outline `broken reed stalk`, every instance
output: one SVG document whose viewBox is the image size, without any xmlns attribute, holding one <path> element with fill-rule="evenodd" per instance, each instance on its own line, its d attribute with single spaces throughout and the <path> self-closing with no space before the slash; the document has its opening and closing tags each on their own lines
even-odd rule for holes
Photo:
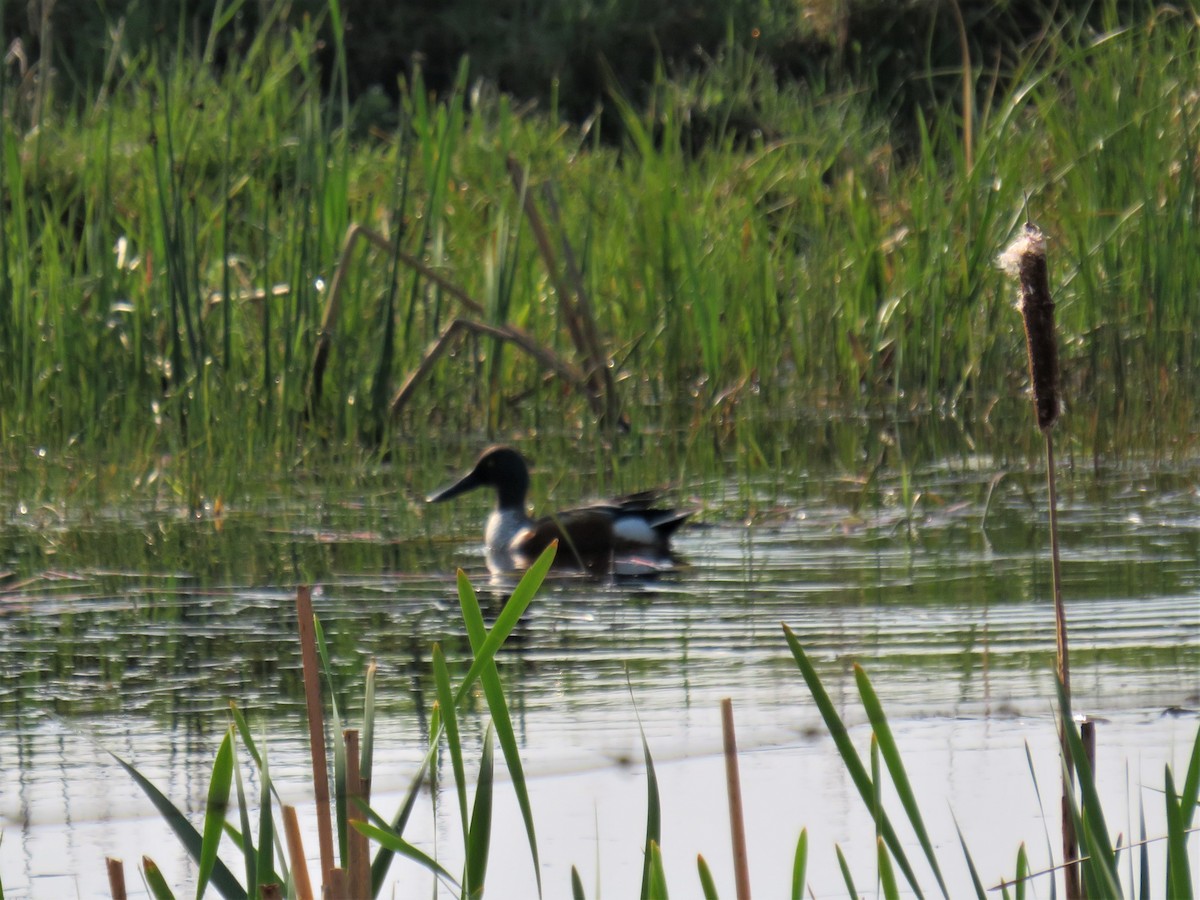
<svg viewBox="0 0 1200 900">
<path fill-rule="evenodd" d="M 318 837 L 320 849 L 322 879 L 334 866 L 334 860 L 329 783 L 320 688 L 320 679 L 311 591 L 306 585 L 297 588 L 296 601 L 299 637 L 301 644 L 303 680 L 305 693 L 313 771 L 313 784 L 317 810 Z"/>
<path fill-rule="evenodd" d="M 127 895 L 124 875 L 123 862 L 121 858 L 107 857 L 106 862 L 110 891 L 113 900 L 126 900 Z"/>
<path fill-rule="evenodd" d="M 319 332 L 310 373 L 308 411 L 315 410 L 321 399 L 324 376 L 341 312 L 341 297 L 355 246 L 362 240 L 366 240 L 380 248 L 396 254 L 399 260 L 452 296 L 464 307 L 477 315 L 484 316 L 484 307 L 457 285 L 413 256 L 394 247 L 391 241 L 381 233 L 361 224 L 353 223 L 348 228 L 334 275 L 330 283 L 326 305 Z"/>
<path fill-rule="evenodd" d="M 346 762 L 346 794 L 348 861 L 349 896 L 355 898 L 371 897 L 371 871 L 369 847 L 367 837 L 352 825 L 356 821 L 365 821 L 364 806 L 368 803 L 360 773 L 360 754 L 359 731 L 347 728 L 344 732 Z"/>
<path fill-rule="evenodd" d="M 527 174 L 514 158 L 508 157 L 507 164 L 514 189 L 522 200 L 525 214 L 559 300 L 559 308 L 571 339 L 584 365 L 590 405 L 596 415 L 604 418 L 609 425 L 614 424 L 609 412 L 617 406 L 614 399 L 615 385 L 597 336 L 597 331 L 590 307 L 570 290 L 561 273 L 554 250 L 534 197 L 529 191 Z"/>
<path fill-rule="evenodd" d="M 1052 431 L 1060 413 L 1058 352 L 1054 321 L 1054 304 L 1049 289 L 1044 236 L 1036 226 L 1027 221 L 1022 233 L 1005 250 L 998 261 L 1001 267 L 1020 281 L 1020 296 L 1018 309 L 1022 315 L 1025 332 L 1030 380 L 1037 423 L 1045 438 L 1052 569 L 1052 584 L 1056 630 L 1056 648 L 1057 676 L 1069 705 L 1071 694 L 1066 620 L 1061 588 L 1061 571 L 1058 526 L 1055 462 Z M 1074 776 L 1074 764 L 1066 738 L 1067 723 L 1062 717 L 1065 710 L 1060 710 L 1059 735 L 1064 764 L 1062 809 L 1066 896 L 1071 900 L 1082 897 L 1079 866 L 1071 864 L 1078 858 L 1078 843 L 1070 810 L 1069 788 Z"/>
<path fill-rule="evenodd" d="M 291 862 L 291 868 L 297 900 L 313 900 L 313 893 L 296 808 L 285 804 L 282 809 L 287 847 Z"/>
<path fill-rule="evenodd" d="M 750 900 L 750 882 L 739 771 L 737 759 L 737 751 L 731 698 L 723 698 L 721 702 L 722 724 L 728 796 L 729 800 L 731 835 L 734 863 L 737 900 Z"/>
<path fill-rule="evenodd" d="M 427 349 L 418 367 L 411 373 L 391 400 L 390 412 L 395 417 L 400 415 L 414 394 L 418 383 L 425 378 L 461 333 L 471 333 L 488 336 L 511 343 L 533 358 L 545 368 L 554 371 L 558 377 L 590 398 L 590 390 L 583 374 L 548 348 L 541 345 L 530 335 L 514 326 L 489 324 L 460 317 L 452 320 L 443 330 L 439 336 Z"/>
</svg>

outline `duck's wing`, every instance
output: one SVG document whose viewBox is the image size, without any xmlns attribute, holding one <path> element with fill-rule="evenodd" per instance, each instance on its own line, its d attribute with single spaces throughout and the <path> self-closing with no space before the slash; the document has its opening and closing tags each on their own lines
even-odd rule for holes
<svg viewBox="0 0 1200 900">
<path fill-rule="evenodd" d="M 555 560 L 555 567 L 578 568 L 593 570 L 606 568 L 615 551 L 614 526 L 615 518 L 613 508 L 603 504 L 560 511 L 553 515 L 543 517 L 535 521 L 513 540 L 513 549 L 521 555 L 530 558 L 537 558 L 551 542 L 557 540 L 560 546 Z"/>
</svg>

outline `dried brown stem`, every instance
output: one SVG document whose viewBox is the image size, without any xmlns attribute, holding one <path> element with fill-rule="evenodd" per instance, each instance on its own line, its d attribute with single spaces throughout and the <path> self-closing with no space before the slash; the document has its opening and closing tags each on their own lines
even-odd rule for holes
<svg viewBox="0 0 1200 900">
<path fill-rule="evenodd" d="M 554 249 L 534 198 L 528 190 L 527 176 L 518 162 L 510 156 L 508 166 L 516 192 L 523 198 L 523 208 L 559 301 L 559 306 L 570 337 L 585 366 L 585 377 L 594 408 L 611 423 L 615 423 L 615 417 L 608 416 L 606 411 L 615 407 L 611 375 L 598 339 L 598 333 L 590 307 L 580 295 L 573 293 L 562 275 Z M 574 258 L 564 237 L 564 245 L 569 257 Z"/>
<path fill-rule="evenodd" d="M 750 900 L 750 882 L 745 832 L 732 705 L 730 697 L 721 700 L 722 726 L 724 741 L 724 752 L 730 813 L 731 835 L 734 863 L 737 900 Z"/>
<path fill-rule="evenodd" d="M 127 895 L 125 882 L 123 862 L 120 858 L 106 857 L 106 863 L 110 892 L 113 900 L 126 900 Z"/>
<path fill-rule="evenodd" d="M 393 416 L 399 415 L 407 405 L 420 381 L 426 377 L 438 360 L 451 346 L 458 335 L 467 332 L 489 336 L 512 343 L 534 358 L 544 367 L 555 372 L 558 376 L 585 394 L 595 407 L 596 399 L 588 388 L 584 374 L 550 350 L 539 344 L 532 336 L 511 326 L 490 325 L 470 319 L 456 318 L 447 325 L 439 336 L 427 349 L 419 365 L 408 377 L 391 401 L 391 412 Z"/>
<path fill-rule="evenodd" d="M 328 770 L 324 735 L 323 712 L 320 693 L 320 680 L 311 592 L 307 586 L 301 586 L 297 588 L 296 601 L 299 636 L 301 645 L 303 674 L 313 770 L 313 784 L 317 810 L 317 822 L 323 880 L 334 865 L 334 859 Z"/>
<path fill-rule="evenodd" d="M 291 869 L 297 900 L 313 900 L 313 892 L 303 845 L 302 836 L 295 807 L 284 804 L 282 809 L 286 841 L 291 864 Z"/>
<path fill-rule="evenodd" d="M 369 847 L 366 836 L 353 827 L 354 821 L 365 821 L 363 806 L 366 802 L 360 772 L 359 732 L 348 728 L 344 733 L 346 760 L 346 800 L 348 827 L 347 831 L 349 896 L 353 898 L 369 898 L 371 893 L 371 872 Z"/>
<path fill-rule="evenodd" d="M 465 308 L 478 315 L 484 315 L 484 307 L 452 281 L 413 256 L 395 247 L 386 236 L 366 226 L 355 223 L 348 228 L 336 269 L 330 284 L 326 306 L 317 340 L 311 372 L 309 392 L 309 409 L 315 409 L 322 395 L 324 375 L 340 316 L 341 298 L 348 269 L 353 257 L 353 250 L 359 241 L 364 239 L 387 251 L 395 253 L 398 259 L 453 297 Z"/>
</svg>

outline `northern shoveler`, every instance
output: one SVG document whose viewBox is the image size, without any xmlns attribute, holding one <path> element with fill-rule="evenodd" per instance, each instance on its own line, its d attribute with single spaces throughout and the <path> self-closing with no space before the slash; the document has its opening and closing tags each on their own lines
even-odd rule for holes
<svg viewBox="0 0 1200 900">
<path fill-rule="evenodd" d="M 623 498 L 565 510 L 534 520 L 527 514 L 526 499 L 530 481 L 527 463 L 518 451 L 508 446 L 495 446 L 484 451 L 470 472 L 457 481 L 427 497 L 428 502 L 441 502 L 481 486 L 495 489 L 498 503 L 488 518 L 485 533 L 485 546 L 488 568 L 494 573 L 513 572 L 530 566 L 553 540 L 560 541 L 554 566 L 587 570 L 594 573 L 643 574 L 661 570 L 671 564 L 669 538 L 692 512 L 652 507 L 656 495 L 651 490 Z"/>
</svg>

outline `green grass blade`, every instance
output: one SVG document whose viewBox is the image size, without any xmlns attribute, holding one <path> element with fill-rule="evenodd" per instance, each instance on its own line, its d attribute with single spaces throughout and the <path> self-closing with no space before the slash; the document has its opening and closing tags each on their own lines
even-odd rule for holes
<svg viewBox="0 0 1200 900">
<path fill-rule="evenodd" d="M 855 677 L 862 703 L 879 744 L 879 748 L 901 803 L 907 815 L 914 833 L 917 837 L 944 897 L 949 898 L 949 894 L 915 796 L 896 743 L 882 706 L 864 669 L 857 662 L 854 666 Z"/>
<path fill-rule="evenodd" d="M 835 849 L 839 867 L 845 883 L 849 897 L 856 898 L 860 896 L 855 887 L 853 879 L 844 855 L 840 847 L 835 844 Z"/>
<path fill-rule="evenodd" d="M 698 873 L 704 898 L 707 900 L 720 900 L 713 877 L 706 861 L 702 855 L 697 855 L 697 861 Z"/>
<path fill-rule="evenodd" d="M 645 848 L 642 883 L 640 895 L 641 900 L 657 900 L 658 895 L 653 892 L 653 850 L 661 846 L 661 804 L 657 778 L 650 749 L 639 716 L 638 723 L 642 742 L 647 779 L 647 810 Z"/>
<path fill-rule="evenodd" d="M 201 900 L 211 878 L 218 855 L 218 850 L 228 809 L 228 804 L 233 772 L 232 736 L 235 730 L 231 727 L 226 729 L 226 733 L 218 750 L 214 763 L 208 791 L 198 869 L 196 899 Z"/>
<path fill-rule="evenodd" d="M 471 898 L 482 898 L 489 856 L 493 803 L 493 741 L 492 728 L 489 723 L 484 736 L 479 776 L 471 815 L 469 836 L 467 840 L 467 889 Z"/>
<path fill-rule="evenodd" d="M 458 585 L 461 611 L 475 658 L 471 671 L 478 671 L 495 729 L 523 818 L 540 897 L 542 892 L 540 862 L 531 807 L 518 745 L 493 656 L 535 594 L 553 559 L 555 545 L 551 545 L 520 581 L 490 633 L 486 629 L 477 597 L 461 568 L 458 573 Z M 470 670 L 455 700 L 461 701 L 471 677 Z M 499 640 L 493 642 L 493 636 L 502 631 Z"/>
<path fill-rule="evenodd" d="M 1191 828 L 1194 815 L 1200 800 L 1200 728 L 1198 726 L 1180 798 L 1182 817 L 1181 825 L 1185 831 Z"/>
<path fill-rule="evenodd" d="M 171 890 L 156 863 L 148 857 L 143 856 L 142 869 L 147 888 L 156 900 L 175 900 L 175 895 Z"/>
<path fill-rule="evenodd" d="M 1044 837 L 1046 842 L 1046 857 L 1049 861 L 1054 859 L 1053 847 L 1050 836 L 1048 822 L 1034 766 L 1030 749 L 1027 740 L 1024 745 L 1027 765 L 1033 785 L 1043 828 Z M 1057 881 L 1052 877 L 1049 883 L 1049 900 L 1056 900 L 1057 892 Z"/>
<path fill-rule="evenodd" d="M 474 592 L 461 568 L 458 574 L 458 586 L 461 606 L 469 605 L 470 609 L 463 609 L 464 618 L 470 617 L 467 626 L 475 659 L 455 696 L 455 704 L 461 703 L 473 685 L 487 666 L 493 662 L 496 653 L 514 628 L 540 587 L 553 561 L 558 546 L 555 541 L 526 572 L 511 595 L 490 631 L 486 629 Z M 475 645 L 475 633 L 481 635 L 480 646 Z M 464 599 L 464 589 L 468 592 L 470 600 Z"/>
<path fill-rule="evenodd" d="M 360 778 L 365 785 L 369 786 L 372 778 L 375 723 L 375 695 L 377 668 L 377 663 L 373 659 L 367 667 L 366 680 L 364 691 L 363 725 L 361 739 Z"/>
<path fill-rule="evenodd" d="M 147 779 L 131 765 L 111 751 L 107 751 L 141 788 L 178 838 L 194 861 L 199 861 L 202 842 L 201 835 L 178 808 Z M 212 868 L 211 881 L 221 895 L 229 900 L 246 898 L 246 892 L 218 857 Z"/>
<path fill-rule="evenodd" d="M 1143 900 L 1151 900 L 1151 879 L 1149 857 L 1149 845 L 1147 839 L 1147 835 L 1144 810 L 1144 805 L 1139 799 L 1139 887 L 1135 896 Z"/>
<path fill-rule="evenodd" d="M 792 877 L 791 900 L 802 900 L 806 878 L 808 843 L 807 828 L 801 830 L 794 856 Z"/>
<path fill-rule="evenodd" d="M 649 870 L 648 899 L 653 900 L 668 900 L 668 892 L 661 850 L 657 842 L 651 842 L 648 848 L 648 855 L 650 863 Z"/>
<path fill-rule="evenodd" d="M 368 810 L 368 814 L 380 828 L 389 829 L 397 835 L 402 835 L 415 806 L 436 748 L 435 744 L 427 750 L 426 755 L 411 782 L 405 797 L 390 824 L 372 810 Z M 372 863 L 372 892 L 377 896 L 380 891 L 394 855 L 393 852 L 381 846 Z"/>
<path fill-rule="evenodd" d="M 1116 878 L 1114 858 L 1104 856 L 1104 845 L 1107 840 L 1107 834 L 1097 836 L 1092 830 L 1095 817 L 1086 815 L 1086 810 L 1081 809 L 1073 783 L 1068 779 L 1065 759 L 1061 760 L 1064 786 L 1066 785 L 1067 806 L 1074 825 L 1078 843 L 1080 880 L 1084 890 L 1084 895 L 1090 898 L 1116 898 L 1121 896 Z M 1068 743 L 1071 743 L 1069 734 L 1074 731 L 1078 750 L 1082 755 L 1082 748 L 1077 729 L 1071 720 L 1067 718 Z"/>
<path fill-rule="evenodd" d="M 275 872 L 274 848 L 277 837 L 275 830 L 271 797 L 274 787 L 270 774 L 267 754 L 263 752 L 260 763 L 261 797 L 259 816 L 258 853 L 256 868 L 260 883 L 274 883 L 284 886 L 287 881 L 286 865 L 281 873 Z M 281 851 L 279 863 L 284 864 L 285 856 Z"/>
<path fill-rule="evenodd" d="M 241 848 L 243 855 L 246 874 L 246 887 L 248 895 L 253 897 L 258 895 L 257 857 L 250 827 L 249 811 L 239 764 L 235 753 L 233 757 L 233 766 L 234 782 L 238 804 L 239 818 L 242 833 Z M 233 734 L 235 729 L 230 729 L 229 734 Z"/>
<path fill-rule="evenodd" d="M 451 874 L 440 865 L 437 861 L 409 843 L 395 832 L 361 820 L 355 820 L 353 827 L 391 852 L 405 857 L 421 865 L 445 882 L 457 894 L 461 894 L 461 886 Z"/>
<path fill-rule="evenodd" d="M 1174 781 L 1170 767 L 1165 766 L 1165 792 L 1167 835 L 1167 896 L 1177 900 L 1192 900 L 1194 895 L 1187 854 L 1183 812 L 1180 807 L 1180 799 L 1176 795 Z"/>
<path fill-rule="evenodd" d="M 1029 876 L 1029 865 L 1025 843 L 1023 841 L 1019 846 L 1016 863 L 1014 892 L 1015 896 L 1015 900 L 1025 900 L 1027 884 L 1027 880 Z"/>
<path fill-rule="evenodd" d="M 468 831 L 467 788 L 461 741 L 455 709 L 449 673 L 444 656 L 438 643 L 434 643 L 432 650 L 432 664 L 437 698 L 443 717 L 443 726 L 452 766 L 459 809 L 462 834 L 465 847 L 468 840 Z M 468 881 L 468 891 L 472 884 Z"/>
<path fill-rule="evenodd" d="M 966 861 L 972 884 L 975 894 L 976 900 L 986 900 L 987 895 L 981 880 L 972 856 L 967 845 L 963 834 L 955 816 L 954 821 L 957 835 Z"/>
<path fill-rule="evenodd" d="M 899 893 L 894 871 L 891 864 L 889 854 L 885 843 L 881 837 L 877 839 L 877 853 L 879 877 L 882 894 L 886 900 L 899 900 Z"/>
<path fill-rule="evenodd" d="M 1097 870 L 1097 890 L 1102 883 L 1108 896 L 1120 895 L 1116 858 L 1109 836 L 1099 795 L 1096 788 L 1092 771 L 1085 754 L 1078 728 L 1072 718 L 1070 703 L 1061 683 L 1055 680 L 1063 729 L 1075 767 L 1082 800 L 1079 810 L 1082 828 L 1077 831 L 1080 837 L 1080 853 L 1090 858 L 1082 864 L 1086 876 L 1087 870 Z"/>
<path fill-rule="evenodd" d="M 573 865 L 571 869 L 571 878 L 572 900 L 586 900 L 586 896 L 583 888 L 582 881 L 577 868 Z"/>
<path fill-rule="evenodd" d="M 818 675 L 791 629 L 783 623 L 784 633 L 797 664 L 839 753 L 842 760 L 864 803 L 874 813 L 873 804 L 874 788 L 870 777 L 852 744 L 845 725 L 824 688 Z M 896 861 L 913 891 L 919 898 L 924 896 L 893 827 L 885 812 L 880 811 L 880 831 Z"/>
</svg>

